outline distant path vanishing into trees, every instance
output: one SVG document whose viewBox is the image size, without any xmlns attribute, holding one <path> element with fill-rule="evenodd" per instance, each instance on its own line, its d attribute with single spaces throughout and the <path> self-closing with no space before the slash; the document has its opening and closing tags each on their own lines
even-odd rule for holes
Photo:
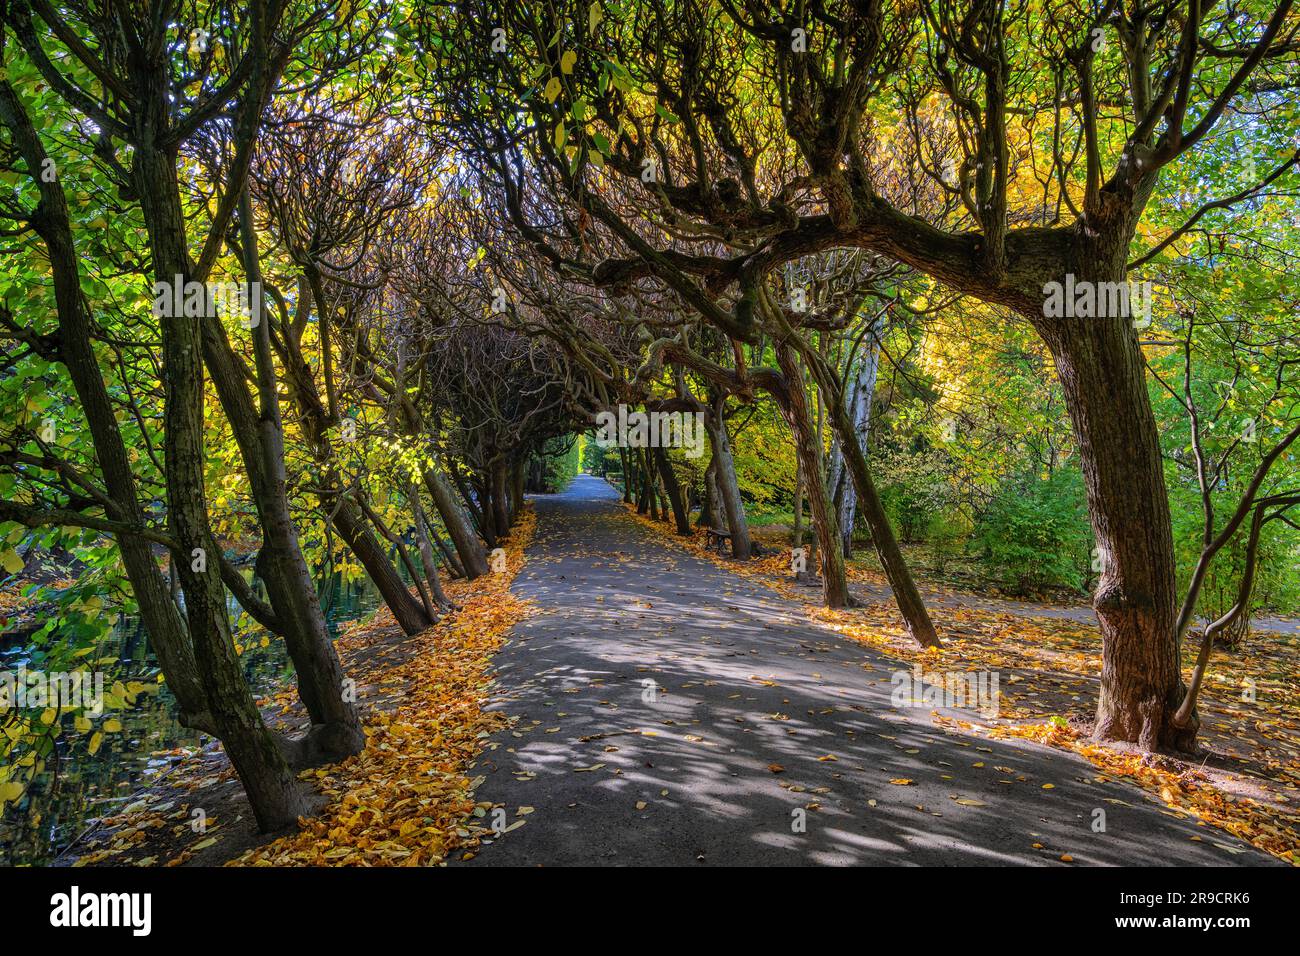
<svg viewBox="0 0 1300 956">
<path fill-rule="evenodd" d="M 1075 755 L 1020 741 L 992 741 L 931 726 L 929 708 L 892 708 L 890 677 L 908 665 L 806 622 L 799 610 L 768 589 L 684 552 L 675 551 L 623 512 L 618 495 L 600 479 L 580 475 L 563 494 L 536 498 L 538 532 L 514 591 L 538 606 L 497 658 L 499 707 L 519 718 L 478 761 L 478 799 L 505 805 L 504 832 L 467 865 L 561 865 L 1036 864 L 1058 866 L 1089 864 L 1247 865 L 1279 862 L 1217 829 L 1173 818 L 1151 796 L 1120 782 L 1096 783 L 1099 771 Z M 1096 809 L 1105 810 L 1105 833 L 1093 832 Z"/>
</svg>

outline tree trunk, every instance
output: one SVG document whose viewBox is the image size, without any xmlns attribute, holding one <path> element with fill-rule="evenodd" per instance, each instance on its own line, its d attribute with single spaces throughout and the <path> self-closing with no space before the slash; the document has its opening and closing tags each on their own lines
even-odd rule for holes
<svg viewBox="0 0 1300 956">
<path fill-rule="evenodd" d="M 651 506 L 651 492 L 650 483 L 644 465 L 644 452 L 640 448 L 630 450 L 631 455 L 636 459 L 637 487 L 637 514 L 645 515 L 649 513 Z"/>
<path fill-rule="evenodd" d="M 703 492 L 701 496 L 701 503 L 700 512 L 695 527 L 710 528 L 714 526 L 715 484 L 716 463 L 711 455 L 703 476 Z"/>
<path fill-rule="evenodd" d="M 305 743 L 304 762 L 311 764 L 341 760 L 364 749 L 365 738 L 355 706 L 344 692 L 342 668 L 326 625 L 315 584 L 303 556 L 288 500 L 282 421 L 270 339 L 270 321 L 262 301 L 256 301 L 258 324 L 252 328 L 259 404 L 255 411 L 219 319 L 205 323 L 204 354 L 247 468 L 264 537 L 257 564 L 294 666 L 299 694 L 313 724 Z M 240 200 L 240 233 L 246 275 L 253 288 L 260 288 L 261 273 L 250 197 L 245 187 Z M 250 291 L 250 307 L 256 302 Z"/>
<path fill-rule="evenodd" d="M 510 467 L 510 481 L 509 485 L 510 495 L 510 521 L 512 525 L 517 519 L 524 506 L 525 498 L 525 462 L 517 459 Z"/>
<path fill-rule="evenodd" d="M 795 484 L 792 509 L 792 542 L 795 549 L 802 547 L 804 531 L 803 519 L 805 478 L 802 458 L 797 458 L 796 467 Z"/>
<path fill-rule="evenodd" d="M 852 422 L 846 410 L 842 390 L 828 364 L 809 349 L 796 333 L 791 342 L 803 352 L 818 386 L 829 398 L 827 405 L 832 430 L 853 480 L 859 506 L 871 532 L 872 540 L 909 634 L 922 646 L 941 646 L 937 634 L 897 542 L 887 516 L 876 492 L 862 447 L 859 443 Z"/>
<path fill-rule="evenodd" d="M 839 546 L 839 532 L 834 510 L 822 475 L 821 458 L 808 405 L 803 378 L 793 351 L 787 344 L 777 346 L 777 359 L 785 380 L 785 393 L 776 395 L 793 433 L 797 455 L 803 467 L 820 553 L 824 605 L 833 608 L 846 607 L 850 602 L 843 556 Z"/>
<path fill-rule="evenodd" d="M 660 520 L 659 503 L 659 493 L 657 477 L 650 467 L 650 456 L 648 451 L 644 451 L 643 456 L 646 463 L 646 476 L 648 507 L 648 512 L 650 519 L 656 521 Z"/>
<path fill-rule="evenodd" d="M 713 458 L 716 463 L 715 475 L 729 532 L 733 557 L 747 561 L 752 555 L 752 546 L 739 485 L 736 475 L 723 415 L 725 400 L 724 395 L 714 403 L 709 414 L 705 416 L 705 426 L 709 435 Z"/>
<path fill-rule="evenodd" d="M 387 525 L 379 514 L 362 499 L 359 503 L 362 512 L 379 534 L 392 545 L 408 575 L 415 584 L 426 616 L 432 625 L 438 621 L 438 609 L 427 588 L 419 569 L 413 560 L 401 536 Z"/>
<path fill-rule="evenodd" d="M 431 466 L 424 471 L 425 484 L 455 549 L 467 579 L 471 580 L 489 572 L 486 550 L 476 535 L 468 517 L 458 503 L 453 492 L 436 468 Z"/>
<path fill-rule="evenodd" d="M 676 526 L 676 531 L 678 535 L 689 537 L 692 533 L 688 513 L 683 501 L 681 489 L 666 451 L 661 447 L 654 447 L 653 455 L 660 472 L 665 490 L 670 503 Z"/>
<path fill-rule="evenodd" d="M 414 635 L 426 629 L 434 623 L 420 602 L 413 597 L 380 543 L 351 502 L 340 500 L 333 512 L 333 524 L 365 569 L 405 634 Z"/>
<path fill-rule="evenodd" d="M 1102 676 L 1094 735 L 1098 738 L 1132 742 L 1149 750 L 1166 747 L 1188 751 L 1194 747 L 1197 720 L 1180 730 L 1170 722 L 1184 694 L 1176 629 L 1175 564 L 1170 516 L 1157 430 L 1146 389 L 1144 361 L 1129 317 L 1045 320 L 1040 317 L 1034 322 L 1052 354 L 1074 426 L 1094 532 L 1104 560 L 1094 602 L 1102 634 Z M 1111 281 L 1124 281 L 1122 260 L 1117 273 L 1106 277 Z"/>
<path fill-rule="evenodd" d="M 631 473 L 628 451 L 624 448 L 618 448 L 622 470 L 623 488 L 622 500 L 626 504 L 630 504 L 633 500 L 633 494 L 632 490 L 633 476 Z"/>
<path fill-rule="evenodd" d="M 501 539 L 508 538 L 510 527 L 509 472 L 507 461 L 502 457 L 495 458 L 490 467 L 492 514 L 497 538 Z"/>
<path fill-rule="evenodd" d="M 91 345 L 91 321 L 81 289 L 77 250 L 74 244 L 66 199 L 59 182 L 37 177 L 33 180 L 41 195 L 40 214 L 33 219 L 34 228 L 45 243 L 49 258 L 60 334 L 58 358 L 64 363 L 86 420 L 107 492 L 117 508 L 110 518 L 143 527 L 145 522 L 132 469 L 110 397 Z M 182 616 L 146 539 L 132 535 L 119 535 L 117 541 L 123 564 L 144 626 L 168 684 L 182 711 L 182 722 L 187 725 L 208 709 Z M 8 83 L 0 78 L 0 119 L 12 132 L 14 143 L 30 169 L 42 169 L 47 158 L 34 125 Z"/>
<path fill-rule="evenodd" d="M 407 493 L 411 500 L 417 543 L 425 576 L 431 593 L 440 609 L 448 609 L 454 606 L 441 587 L 437 561 L 432 543 L 432 536 L 416 486 L 412 482 L 407 484 Z"/>
<path fill-rule="evenodd" d="M 879 337 L 884 321 L 878 317 L 869 334 L 870 342 L 863 357 L 854 370 L 849 399 L 849 412 L 853 425 L 854 439 L 865 454 L 867 449 L 873 398 L 879 367 Z M 844 462 L 843 449 L 836 442 L 836 466 L 833 470 L 832 486 L 836 489 L 836 502 L 846 558 L 852 556 L 852 541 L 857 509 L 857 497 L 856 490 Z"/>
<path fill-rule="evenodd" d="M 259 826 L 265 831 L 290 826 L 306 808 L 302 790 L 254 702 L 231 638 L 217 543 L 211 534 L 205 492 L 203 318 L 181 315 L 162 319 L 165 474 L 170 532 L 179 545 L 171 552 L 186 599 L 186 613 L 197 669 L 204 682 L 209 716 L 244 786 Z M 173 158 L 146 140 L 136 144 L 132 172 L 149 237 L 155 278 L 162 283 L 189 282 L 192 277 Z M 146 97 L 156 130 L 165 129 L 165 81 L 155 73 L 156 88 Z M 141 76 L 155 72 L 140 63 Z"/>
<path fill-rule="evenodd" d="M 872 541 L 910 636 L 923 646 L 940 646 L 938 636 L 898 544 L 891 525 L 877 494 L 862 448 L 858 445 L 850 420 L 839 403 L 829 403 L 832 431 L 838 441 L 856 490 L 859 506 L 870 530 Z"/>
</svg>

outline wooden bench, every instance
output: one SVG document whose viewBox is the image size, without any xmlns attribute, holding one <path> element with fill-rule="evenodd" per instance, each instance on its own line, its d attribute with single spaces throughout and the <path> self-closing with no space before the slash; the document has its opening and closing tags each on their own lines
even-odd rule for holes
<svg viewBox="0 0 1300 956">
<path fill-rule="evenodd" d="M 731 539 L 730 533 L 712 528 L 706 529 L 706 548 L 710 550 L 715 550 L 720 554 L 727 554 L 727 546 Z"/>
</svg>

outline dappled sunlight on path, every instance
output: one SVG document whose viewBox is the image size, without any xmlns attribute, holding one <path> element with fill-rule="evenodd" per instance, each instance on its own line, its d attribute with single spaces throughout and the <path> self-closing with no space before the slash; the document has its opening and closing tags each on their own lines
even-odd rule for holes
<svg viewBox="0 0 1300 956">
<path fill-rule="evenodd" d="M 668 548 L 656 532 L 629 518 L 608 484 L 581 475 L 564 494 L 537 498 L 538 534 L 514 591 L 538 607 L 496 659 L 499 683 L 495 704 L 519 720 L 494 736 L 475 771 L 486 777 L 476 797 L 503 806 L 510 831 L 479 850 L 475 864 L 983 864 L 1268 863 L 1273 861 L 1225 834 L 1172 815 L 1137 789 L 1102 778 L 1084 759 L 1019 740 L 987 740 L 934 722 L 930 707 L 892 707 L 890 677 L 910 664 L 810 623 L 795 603 L 692 554 Z M 940 711 L 941 716 L 979 721 L 976 711 Z M 1105 832 L 1094 832 L 1098 811 L 1104 811 Z"/>
</svg>

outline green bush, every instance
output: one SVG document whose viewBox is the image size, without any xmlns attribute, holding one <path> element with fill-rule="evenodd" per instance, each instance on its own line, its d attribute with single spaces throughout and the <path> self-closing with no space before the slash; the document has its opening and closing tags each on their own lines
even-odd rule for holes
<svg viewBox="0 0 1300 956">
<path fill-rule="evenodd" d="M 1002 484 L 978 518 L 974 535 L 990 574 L 1000 579 L 1017 594 L 1030 595 L 1055 584 L 1079 589 L 1083 583 L 1080 574 L 1090 542 L 1081 477 L 1075 470 L 1060 470 L 1045 480 L 1032 476 Z"/>
<path fill-rule="evenodd" d="M 937 511 L 931 516 L 926 532 L 926 537 L 931 568 L 936 573 L 941 575 L 947 572 L 950 563 L 960 555 L 968 535 L 968 526 L 956 511 Z"/>
</svg>

